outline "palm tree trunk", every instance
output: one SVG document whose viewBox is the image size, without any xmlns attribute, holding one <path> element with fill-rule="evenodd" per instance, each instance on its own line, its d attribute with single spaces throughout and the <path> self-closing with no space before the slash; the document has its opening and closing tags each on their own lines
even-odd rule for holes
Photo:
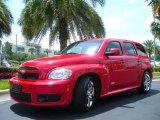
<svg viewBox="0 0 160 120">
<path fill-rule="evenodd" d="M 151 54 L 149 54 L 149 59 L 151 62 Z"/>
<path fill-rule="evenodd" d="M 59 18 L 60 32 L 59 33 L 60 45 L 60 49 L 61 51 L 65 48 L 67 47 L 67 41 L 69 37 L 68 25 L 66 19 L 64 18 Z"/>
</svg>

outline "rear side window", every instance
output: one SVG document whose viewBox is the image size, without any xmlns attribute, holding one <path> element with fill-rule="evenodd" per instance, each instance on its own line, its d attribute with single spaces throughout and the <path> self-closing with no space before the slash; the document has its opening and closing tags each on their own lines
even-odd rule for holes
<svg viewBox="0 0 160 120">
<path fill-rule="evenodd" d="M 136 44 L 138 54 L 142 56 L 147 56 L 147 54 L 143 46 L 139 44 Z"/>
<path fill-rule="evenodd" d="M 109 43 L 105 51 L 105 52 L 109 52 L 111 48 L 118 48 L 120 51 L 120 55 L 122 55 L 122 49 L 120 43 L 117 41 L 113 41 Z"/>
<path fill-rule="evenodd" d="M 133 44 L 129 42 L 124 42 L 124 47 L 126 51 L 126 54 L 130 56 L 136 56 L 137 54 L 136 50 Z"/>
</svg>

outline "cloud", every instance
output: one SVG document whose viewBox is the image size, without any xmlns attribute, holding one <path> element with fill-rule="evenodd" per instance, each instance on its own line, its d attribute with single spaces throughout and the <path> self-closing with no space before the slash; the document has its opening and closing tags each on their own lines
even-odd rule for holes
<svg viewBox="0 0 160 120">
<path fill-rule="evenodd" d="M 134 4 L 138 2 L 140 0 L 127 0 L 130 4 Z"/>
<path fill-rule="evenodd" d="M 150 5 L 149 7 L 147 2 L 145 2 L 142 8 L 142 9 L 146 9 L 150 7 Z"/>
<path fill-rule="evenodd" d="M 106 19 L 106 20 L 105 24 L 106 28 L 111 29 L 117 29 L 121 28 L 121 30 L 124 29 L 128 29 L 129 27 L 126 21 L 125 22 L 125 18 L 116 16 L 108 16 Z"/>
<path fill-rule="evenodd" d="M 122 15 L 125 17 L 132 17 L 138 14 L 136 13 L 138 12 L 132 11 L 128 11 L 130 12 L 126 12 Z"/>
<path fill-rule="evenodd" d="M 153 17 L 152 14 L 150 14 L 145 21 L 143 26 L 145 30 L 150 29 L 150 25 L 153 21 Z"/>
<path fill-rule="evenodd" d="M 153 38 L 152 34 L 148 34 L 144 36 L 138 35 L 130 35 L 126 36 L 126 38 L 136 42 L 142 43 L 147 40 L 149 39 L 153 39 Z"/>
</svg>

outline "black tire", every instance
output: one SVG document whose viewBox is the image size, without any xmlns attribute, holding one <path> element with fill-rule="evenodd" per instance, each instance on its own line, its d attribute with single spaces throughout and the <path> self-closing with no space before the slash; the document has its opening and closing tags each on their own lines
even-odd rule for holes
<svg viewBox="0 0 160 120">
<path fill-rule="evenodd" d="M 93 107 L 95 99 L 95 84 L 92 78 L 93 77 L 87 76 L 85 76 L 81 78 L 77 81 L 77 83 L 75 87 L 73 98 L 73 104 L 74 106 L 78 111 L 85 112 L 89 110 Z"/>
<path fill-rule="evenodd" d="M 148 93 L 150 91 L 152 79 L 151 78 L 151 74 L 147 71 L 145 71 L 143 75 L 141 86 L 137 89 L 139 93 Z"/>
</svg>

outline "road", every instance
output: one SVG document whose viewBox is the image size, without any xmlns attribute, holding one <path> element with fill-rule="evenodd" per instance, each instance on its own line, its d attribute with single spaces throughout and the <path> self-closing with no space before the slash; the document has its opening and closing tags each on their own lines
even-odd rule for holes
<svg viewBox="0 0 160 120">
<path fill-rule="evenodd" d="M 130 91 L 115 95 L 104 98 L 101 99 L 96 102 L 96 104 L 92 110 L 86 113 L 81 113 L 77 112 L 71 107 L 36 107 L 24 105 L 15 102 L 10 100 L 0 102 L 0 119 L 3 120 L 14 120 L 12 119 L 19 120 L 52 120 L 74 120 L 78 119 L 89 120 L 160 120 L 160 81 L 158 80 L 152 82 L 152 88 L 149 94 L 140 94 L 135 90 Z"/>
</svg>

